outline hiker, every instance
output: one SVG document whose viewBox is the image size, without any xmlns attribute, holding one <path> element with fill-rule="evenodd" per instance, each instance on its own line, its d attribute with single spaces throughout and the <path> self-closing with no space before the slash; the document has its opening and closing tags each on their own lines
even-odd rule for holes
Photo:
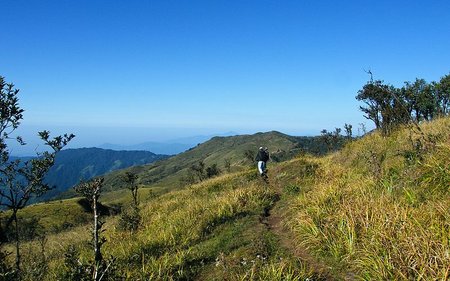
<svg viewBox="0 0 450 281">
<path fill-rule="evenodd" d="M 255 159 L 257 162 L 257 164 L 258 170 L 261 176 L 266 179 L 267 177 L 266 168 L 266 164 L 269 159 L 269 153 L 267 147 L 266 148 L 260 147 L 257 155 Z"/>
</svg>

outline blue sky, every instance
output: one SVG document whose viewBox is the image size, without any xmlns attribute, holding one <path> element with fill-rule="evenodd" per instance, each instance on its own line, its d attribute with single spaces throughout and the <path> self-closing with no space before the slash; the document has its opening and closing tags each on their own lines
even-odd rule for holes
<svg viewBox="0 0 450 281">
<path fill-rule="evenodd" d="M 371 69 L 376 77 L 398 86 L 417 77 L 432 81 L 450 73 L 450 1 L 280 1 L 270 0 L 248 1 L 183 0 L 175 1 L 68 1 L 0 0 L 2 15 L 0 19 L 0 74 L 21 89 L 20 104 L 26 110 L 20 133 L 29 138 L 38 130 L 49 129 L 56 133 L 74 132 L 78 135 L 73 146 L 88 146 L 107 142 L 128 144 L 194 135 L 225 132 L 250 133 L 273 130 L 299 135 L 319 134 L 322 129 L 333 129 L 349 122 L 356 128 L 362 121 L 371 126 L 358 109 L 359 104 L 355 99 L 357 92 L 369 78 L 364 69 Z"/>
</svg>

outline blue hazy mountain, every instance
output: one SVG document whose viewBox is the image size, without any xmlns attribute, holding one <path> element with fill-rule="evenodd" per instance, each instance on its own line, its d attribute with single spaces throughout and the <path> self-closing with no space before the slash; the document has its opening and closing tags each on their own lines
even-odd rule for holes
<svg viewBox="0 0 450 281">
<path fill-rule="evenodd" d="M 173 139 L 161 142 L 146 142 L 133 145 L 122 145 L 109 143 L 105 143 L 98 146 L 99 148 L 115 150 L 126 150 L 130 151 L 139 150 L 150 151 L 157 154 L 174 155 L 187 151 L 189 149 L 207 141 L 214 137 L 219 136 L 223 137 L 236 135 L 238 133 L 230 132 L 225 133 L 210 135 L 202 135 Z"/>
<path fill-rule="evenodd" d="M 76 149 L 66 149 L 59 152 L 55 159 L 55 163 L 46 176 L 46 182 L 55 188 L 47 193 L 42 197 L 37 200 L 40 201 L 52 198 L 67 190 L 77 184 L 82 180 L 88 180 L 94 177 L 102 175 L 117 170 L 127 168 L 133 166 L 147 164 L 170 157 L 167 155 L 156 154 L 148 151 L 119 151 L 97 148 L 78 148 Z M 11 157 L 11 160 L 19 159 L 25 161 L 32 159 L 32 157 Z"/>
</svg>

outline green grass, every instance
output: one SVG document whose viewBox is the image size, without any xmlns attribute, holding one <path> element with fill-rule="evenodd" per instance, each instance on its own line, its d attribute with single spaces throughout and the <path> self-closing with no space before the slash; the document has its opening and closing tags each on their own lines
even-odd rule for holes
<svg viewBox="0 0 450 281">
<path fill-rule="evenodd" d="M 253 169 L 224 175 L 201 183 L 170 191 L 163 185 L 157 188 L 144 188 L 140 190 L 142 225 L 137 232 L 131 233 L 117 229 L 117 217 L 106 217 L 104 257 L 115 256 L 115 271 L 127 280 L 304 280 L 308 278 L 316 280 L 330 276 L 337 280 L 448 280 L 450 261 L 450 198 L 449 194 L 450 162 L 450 118 L 422 124 L 422 133 L 413 128 L 405 128 L 389 137 L 383 137 L 376 132 L 349 144 L 342 151 L 323 157 L 304 156 L 269 166 L 270 186 L 265 185 Z M 63 258 L 69 245 L 73 245 L 79 250 L 81 263 L 87 263 L 92 259 L 88 226 L 78 226 L 68 231 L 49 235 L 45 250 L 49 263 L 44 280 L 56 280 L 64 270 Z M 131 198 L 125 189 L 106 194 L 102 199 L 105 203 L 127 205 Z M 24 244 L 25 253 L 24 264 L 31 268 L 40 244 L 36 241 Z M 269 213 L 279 218 L 282 228 L 272 228 L 264 220 Z M 41 211 L 44 216 L 48 210 L 57 210 L 55 205 Z M 31 208 L 23 212 L 34 213 Z"/>
<path fill-rule="evenodd" d="M 276 240 L 260 221 L 261 214 L 274 203 L 275 194 L 264 186 L 258 177 L 254 177 L 255 171 L 249 171 L 220 177 L 177 191 L 155 196 L 146 197 L 142 194 L 141 213 L 143 220 L 140 230 L 133 234 L 116 229 L 117 218 L 113 217 L 106 220 L 104 235 L 108 241 L 104 247 L 104 257 L 112 256 L 116 257 L 116 270 L 129 280 L 143 279 L 148 280 L 158 279 L 169 280 L 189 279 L 236 280 L 275 280 L 281 276 L 287 280 L 297 280 L 310 276 L 309 271 L 294 258 L 279 250 Z M 92 256 L 89 244 L 89 229 L 81 226 L 68 231 L 48 236 L 46 255 L 50 261 L 46 280 L 58 279 L 64 269 L 63 257 L 68 245 L 75 245 L 81 255 L 79 260 L 83 263 L 88 263 Z M 24 263 L 30 262 L 31 253 L 39 252 L 39 242 L 25 243 L 24 248 L 35 249 L 24 257 Z"/>
<path fill-rule="evenodd" d="M 256 153 L 259 146 L 268 146 L 273 157 L 283 160 L 291 158 L 300 152 L 299 145 L 303 142 L 309 142 L 314 138 L 296 138 L 277 132 L 269 132 L 250 135 L 242 135 L 230 137 L 216 137 L 185 152 L 167 159 L 150 165 L 133 167 L 126 170 L 136 172 L 139 176 L 139 182 L 143 185 L 156 185 L 164 187 L 168 190 L 175 190 L 185 186 L 179 181 L 187 174 L 189 167 L 203 160 L 206 166 L 217 164 L 222 171 L 226 171 L 225 164 L 226 159 L 230 161 L 232 172 L 237 172 L 246 170 L 249 164 L 245 158 L 244 154 L 247 149 Z M 114 172 L 106 176 L 106 188 L 111 190 L 121 188 L 122 186 L 119 181 L 119 176 L 126 171 L 125 170 Z"/>
<path fill-rule="evenodd" d="M 320 164 L 320 168 L 311 191 L 300 194 L 292 205 L 294 211 L 287 224 L 296 233 L 297 243 L 309 249 L 317 256 L 338 270 L 343 272 L 347 269 L 360 278 L 370 280 L 448 280 L 450 267 L 449 246 L 450 198 L 449 194 L 450 156 L 449 152 L 450 134 L 450 119 L 446 118 L 422 125 L 423 136 L 417 132 L 407 128 L 386 139 L 375 133 L 349 145 L 342 151 L 331 156 L 313 160 Z M 281 172 L 287 174 L 294 174 L 293 163 L 283 165 Z M 413 150 L 417 155 L 414 160 L 406 159 L 405 154 Z M 420 141 L 424 148 L 418 151 L 412 144 Z"/>
</svg>

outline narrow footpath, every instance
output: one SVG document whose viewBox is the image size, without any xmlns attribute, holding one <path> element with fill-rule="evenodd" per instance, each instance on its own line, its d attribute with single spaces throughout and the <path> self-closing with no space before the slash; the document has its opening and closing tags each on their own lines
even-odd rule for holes
<svg viewBox="0 0 450 281">
<path fill-rule="evenodd" d="M 267 230 L 274 234 L 278 239 L 280 247 L 282 247 L 288 253 L 299 260 L 312 270 L 314 277 L 310 280 L 354 280 L 353 275 L 348 273 L 344 276 L 336 276 L 331 267 L 320 261 L 309 253 L 307 249 L 301 246 L 296 243 L 292 232 L 283 225 L 283 208 L 287 208 L 288 202 L 283 193 L 282 185 L 279 183 L 275 183 L 271 182 L 261 184 L 267 184 L 269 188 L 277 194 L 276 199 L 270 208 L 265 210 L 261 216 L 260 221 L 265 226 Z"/>
</svg>

